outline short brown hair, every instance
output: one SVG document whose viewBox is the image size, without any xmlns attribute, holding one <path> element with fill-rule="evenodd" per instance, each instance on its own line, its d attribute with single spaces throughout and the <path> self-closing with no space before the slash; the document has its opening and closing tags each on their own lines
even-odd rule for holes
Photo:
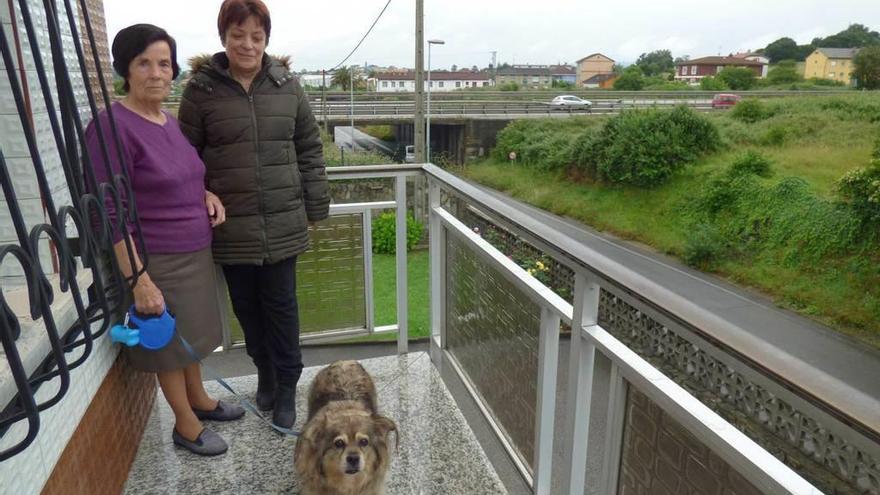
<svg viewBox="0 0 880 495">
<path fill-rule="evenodd" d="M 255 16 L 265 31 L 267 43 L 269 38 L 271 27 L 271 21 L 268 9 L 264 3 L 260 0 L 224 0 L 221 6 L 217 21 L 219 34 L 222 42 L 225 38 L 225 34 L 231 25 L 239 25 L 246 21 L 249 16 Z"/>
</svg>

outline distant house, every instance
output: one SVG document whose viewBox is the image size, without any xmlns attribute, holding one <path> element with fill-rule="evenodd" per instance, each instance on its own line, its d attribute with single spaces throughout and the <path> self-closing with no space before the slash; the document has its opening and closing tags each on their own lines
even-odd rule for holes
<svg viewBox="0 0 880 495">
<path fill-rule="evenodd" d="M 766 79 L 769 66 L 770 60 L 769 58 L 761 54 L 752 52 L 744 52 L 733 55 L 732 57 L 761 62 L 764 65 L 761 77 Z"/>
<path fill-rule="evenodd" d="M 587 80 L 596 75 L 601 74 L 608 74 L 613 73 L 614 60 L 600 53 L 594 53 L 583 58 L 577 61 L 577 71 L 576 84 L 580 86 Z"/>
<path fill-rule="evenodd" d="M 848 85 L 854 85 L 854 80 L 852 74 L 854 68 L 853 59 L 860 49 L 858 48 L 823 48 L 821 47 L 814 50 L 806 59 L 804 67 L 804 78 L 815 78 L 832 80 L 841 82 Z"/>
<path fill-rule="evenodd" d="M 758 60 L 752 60 L 731 56 L 724 57 L 720 56 L 709 56 L 680 62 L 676 64 L 675 80 L 685 82 L 691 84 L 699 84 L 700 80 L 706 77 L 715 76 L 725 68 L 730 67 L 746 68 L 753 71 L 757 77 L 761 78 L 765 77 L 767 64 Z"/>
<path fill-rule="evenodd" d="M 559 65 L 550 67 L 551 72 L 552 82 L 558 83 L 559 82 L 563 82 L 572 84 L 576 84 L 577 74 L 574 67 L 566 65 Z"/>
<path fill-rule="evenodd" d="M 492 86 L 492 82 L 487 72 L 459 71 L 455 72 L 441 71 L 432 71 L 430 87 L 432 92 L 446 92 L 460 89 L 484 87 Z M 379 73 L 368 80 L 377 92 L 415 92 L 415 74 L 413 70 L 404 72 L 395 72 Z M 428 90 L 427 72 L 425 78 L 425 89 Z"/>
<path fill-rule="evenodd" d="M 497 71 L 496 80 L 496 84 L 501 85 L 507 83 L 515 83 L 523 87 L 548 87 L 552 85 L 553 77 L 553 72 L 549 65 L 514 65 L 510 67 L 501 68 Z"/>
<path fill-rule="evenodd" d="M 618 77 L 618 74 L 612 73 L 606 74 L 597 74 L 584 81 L 583 87 L 591 89 L 612 89 L 614 84 Z"/>
<path fill-rule="evenodd" d="M 325 82 L 327 87 L 331 86 L 334 72 L 327 72 L 326 76 L 320 72 L 309 72 L 307 73 L 301 73 L 297 75 L 301 85 L 305 87 L 312 87 L 319 88 L 323 86 Z"/>
</svg>

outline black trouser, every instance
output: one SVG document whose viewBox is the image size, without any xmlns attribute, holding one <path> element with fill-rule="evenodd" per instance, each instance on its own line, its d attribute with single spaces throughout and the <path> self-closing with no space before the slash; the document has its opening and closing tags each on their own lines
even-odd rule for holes
<svg viewBox="0 0 880 495">
<path fill-rule="evenodd" d="M 247 352 L 257 366 L 263 369 L 274 368 L 280 383 L 297 383 L 303 368 L 299 337 L 299 323 L 296 293 L 296 256 L 277 263 L 266 265 L 222 265 L 235 314 L 244 331 Z"/>
</svg>

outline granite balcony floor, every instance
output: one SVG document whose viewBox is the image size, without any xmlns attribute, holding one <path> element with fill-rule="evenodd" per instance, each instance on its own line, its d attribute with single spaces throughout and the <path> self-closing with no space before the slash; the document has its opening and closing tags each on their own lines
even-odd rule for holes
<svg viewBox="0 0 880 495">
<path fill-rule="evenodd" d="M 387 485 L 387 494 L 484 494 L 507 493 L 427 354 L 420 352 L 406 355 L 368 359 L 361 362 L 374 378 L 379 394 L 380 411 L 397 422 L 400 436 L 399 450 L 393 454 Z M 248 412 L 242 420 L 226 423 L 209 423 L 210 427 L 222 435 L 230 445 L 228 453 L 214 458 L 203 458 L 176 447 L 172 443 L 173 414 L 164 399 L 158 397 L 125 488 L 125 494 L 261 494 L 300 493 L 293 469 L 294 438 L 281 436 Z M 305 399 L 308 388 L 320 367 L 305 368 L 298 387 L 298 411 L 296 429 L 300 428 L 305 420 Z M 236 391 L 251 398 L 256 388 L 256 376 L 244 376 L 227 380 Z M 205 386 L 214 397 L 230 401 L 233 395 L 211 380 Z"/>
</svg>

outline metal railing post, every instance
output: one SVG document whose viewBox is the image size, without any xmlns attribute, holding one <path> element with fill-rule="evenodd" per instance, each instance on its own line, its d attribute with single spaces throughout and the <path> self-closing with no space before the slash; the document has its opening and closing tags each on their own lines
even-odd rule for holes
<svg viewBox="0 0 880 495">
<path fill-rule="evenodd" d="M 435 366 L 440 367 L 442 360 L 442 352 L 446 347 L 446 327 L 445 322 L 446 300 L 446 230 L 434 209 L 441 206 L 441 192 L 439 184 L 434 180 L 429 180 L 429 241 L 430 275 L 431 326 L 430 353 Z"/>
<path fill-rule="evenodd" d="M 536 430 L 534 456 L 534 477 L 533 492 L 537 495 L 550 495 L 552 487 L 552 467 L 554 424 L 558 359 L 560 316 L 542 306 L 540 329 L 536 416 Z"/>
<path fill-rule="evenodd" d="M 407 237 L 406 176 L 398 175 L 395 182 L 395 196 L 397 205 L 396 212 L 396 252 L 397 310 L 398 334 L 398 354 L 405 354 L 408 350 L 408 317 L 407 296 L 408 292 L 407 263 Z"/>
<path fill-rule="evenodd" d="M 363 212 L 363 238 L 365 281 L 365 291 L 366 325 L 369 333 L 375 332 L 375 310 L 374 306 L 375 302 L 374 288 L 373 269 L 372 236 L 372 210 L 368 210 Z"/>
<path fill-rule="evenodd" d="M 565 451 L 570 452 L 569 461 L 565 468 L 564 478 L 566 485 L 564 493 L 573 494 L 582 494 L 585 483 L 585 473 L 592 395 L 593 377 L 595 366 L 595 344 L 583 338 L 581 328 L 597 324 L 598 316 L 600 288 L 596 280 L 590 280 L 579 272 L 575 277 L 575 288 L 569 357 L 568 384 L 568 410 L 566 415 L 565 436 L 566 440 Z"/>
</svg>

